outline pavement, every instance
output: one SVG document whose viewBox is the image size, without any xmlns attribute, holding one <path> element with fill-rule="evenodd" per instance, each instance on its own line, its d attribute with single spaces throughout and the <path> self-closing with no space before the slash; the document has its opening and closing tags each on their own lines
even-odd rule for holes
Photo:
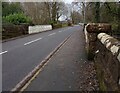
<svg viewBox="0 0 120 93">
<path fill-rule="evenodd" d="M 9 91 L 13 88 L 31 71 L 47 56 L 62 42 L 66 39 L 65 38 L 69 36 L 69 35 L 74 33 L 78 31 L 80 33 L 79 40 L 75 41 L 77 40 L 75 39 L 74 41 L 76 42 L 70 42 L 72 43 L 68 45 L 70 45 L 74 44 L 74 43 L 78 45 L 80 50 L 76 50 L 76 54 L 76 55 L 80 55 L 78 56 L 80 57 L 76 56 L 75 59 L 80 58 L 82 58 L 79 56 L 83 56 L 84 58 L 84 49 L 83 51 L 84 46 L 82 45 L 84 41 L 83 35 L 82 28 L 81 26 L 75 26 L 71 27 L 67 27 L 59 29 L 53 30 L 46 32 L 40 33 L 33 35 L 28 36 L 26 37 L 20 38 L 6 42 L 3 42 L 2 45 L 2 50 L 0 53 L 0 57 L 2 57 L 2 90 L 5 91 Z M 74 48 L 77 49 L 76 45 L 75 44 Z M 69 50 L 66 51 L 67 54 L 67 51 L 71 51 L 72 54 L 72 52 L 73 51 Z M 76 38 L 77 37 L 75 35 L 74 38 Z M 80 53 L 81 51 L 81 54 L 77 54 L 78 53 Z M 69 60 L 69 56 L 68 54 L 68 58 Z M 51 75 L 47 73 L 49 76 Z M 68 48 L 70 49 L 70 47 Z M 70 55 L 72 55 L 71 53 Z M 61 60 L 63 60 L 62 58 Z M 79 41 L 79 44 L 78 42 Z M 66 56 L 67 58 L 67 55 Z"/>
<path fill-rule="evenodd" d="M 82 27 L 79 27 L 75 26 L 80 29 L 76 29 L 70 38 L 60 50 L 51 58 L 47 64 L 32 82 L 27 85 L 29 86 L 26 86 L 24 91 L 79 91 L 80 86 L 79 82 L 83 80 L 84 79 L 80 79 L 80 76 L 84 75 L 80 73 L 81 68 L 83 63 L 87 63 L 89 61 L 86 58 L 85 45 L 85 41 L 84 34 L 82 30 Z"/>
</svg>

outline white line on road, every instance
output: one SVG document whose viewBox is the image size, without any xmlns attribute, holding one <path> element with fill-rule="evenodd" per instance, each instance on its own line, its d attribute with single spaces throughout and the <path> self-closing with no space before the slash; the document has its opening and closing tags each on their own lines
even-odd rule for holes
<svg viewBox="0 0 120 93">
<path fill-rule="evenodd" d="M 1 52 L 0 55 L 1 55 L 8 52 L 9 51 L 3 51 L 5 52 Z"/>
<path fill-rule="evenodd" d="M 58 31 L 61 32 L 63 31 Z"/>
<path fill-rule="evenodd" d="M 36 39 L 32 41 L 26 43 L 23 45 L 27 45 L 37 41 L 42 39 L 43 38 L 39 38 L 37 39 Z"/>
<path fill-rule="evenodd" d="M 53 33 L 51 34 L 47 35 L 50 36 L 55 34 L 57 33 Z"/>
</svg>

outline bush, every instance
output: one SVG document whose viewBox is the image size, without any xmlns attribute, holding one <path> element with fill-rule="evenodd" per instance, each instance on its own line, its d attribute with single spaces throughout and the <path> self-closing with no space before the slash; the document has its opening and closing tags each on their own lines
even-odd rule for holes
<svg viewBox="0 0 120 93">
<path fill-rule="evenodd" d="M 7 39 L 19 36 L 28 34 L 28 27 L 29 25 L 25 23 L 23 24 L 17 25 L 11 24 L 7 23 L 9 24 L 2 24 L 2 39 Z"/>
<path fill-rule="evenodd" d="M 58 23 L 60 24 L 53 24 L 53 29 L 60 28 L 62 27 L 62 24 Z"/>
<path fill-rule="evenodd" d="M 63 23 L 62 26 L 63 27 L 67 27 L 69 25 L 67 23 Z"/>
<path fill-rule="evenodd" d="M 112 29 L 113 31 L 117 31 L 118 29 L 118 24 L 114 23 L 112 25 Z"/>
<path fill-rule="evenodd" d="M 113 34 L 120 34 L 119 25 L 120 24 L 114 23 L 113 22 L 112 27 Z"/>
<path fill-rule="evenodd" d="M 16 24 L 24 23 L 28 23 L 31 24 L 32 22 L 30 18 L 26 16 L 22 13 L 14 13 L 16 14 L 11 14 L 7 16 L 3 17 L 3 21 L 6 22 Z"/>
</svg>

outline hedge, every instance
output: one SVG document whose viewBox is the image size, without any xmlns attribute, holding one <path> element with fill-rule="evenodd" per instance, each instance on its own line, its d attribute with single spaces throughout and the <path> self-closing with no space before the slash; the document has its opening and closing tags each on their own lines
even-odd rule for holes
<svg viewBox="0 0 120 93">
<path fill-rule="evenodd" d="M 14 23 L 12 24 L 17 24 L 17 25 L 21 23 L 27 23 L 31 24 L 32 22 L 30 18 L 30 17 L 25 16 L 23 13 L 14 13 L 16 14 L 11 14 L 7 16 L 3 16 L 3 22 Z"/>
</svg>

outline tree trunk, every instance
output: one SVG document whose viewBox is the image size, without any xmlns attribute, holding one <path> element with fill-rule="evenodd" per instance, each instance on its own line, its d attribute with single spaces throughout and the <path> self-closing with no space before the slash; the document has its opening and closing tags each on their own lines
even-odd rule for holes
<svg viewBox="0 0 120 93">
<path fill-rule="evenodd" d="M 118 30 L 120 30 L 120 3 L 118 6 Z M 120 31 L 119 32 L 120 34 Z"/>
<path fill-rule="evenodd" d="M 56 7 L 57 2 L 55 2 L 52 7 L 52 22 L 55 23 L 56 23 L 56 19 L 57 11 L 56 9 L 57 5 Z"/>
<path fill-rule="evenodd" d="M 100 2 L 96 2 L 95 7 L 95 22 L 98 23 L 100 22 Z"/>
</svg>

